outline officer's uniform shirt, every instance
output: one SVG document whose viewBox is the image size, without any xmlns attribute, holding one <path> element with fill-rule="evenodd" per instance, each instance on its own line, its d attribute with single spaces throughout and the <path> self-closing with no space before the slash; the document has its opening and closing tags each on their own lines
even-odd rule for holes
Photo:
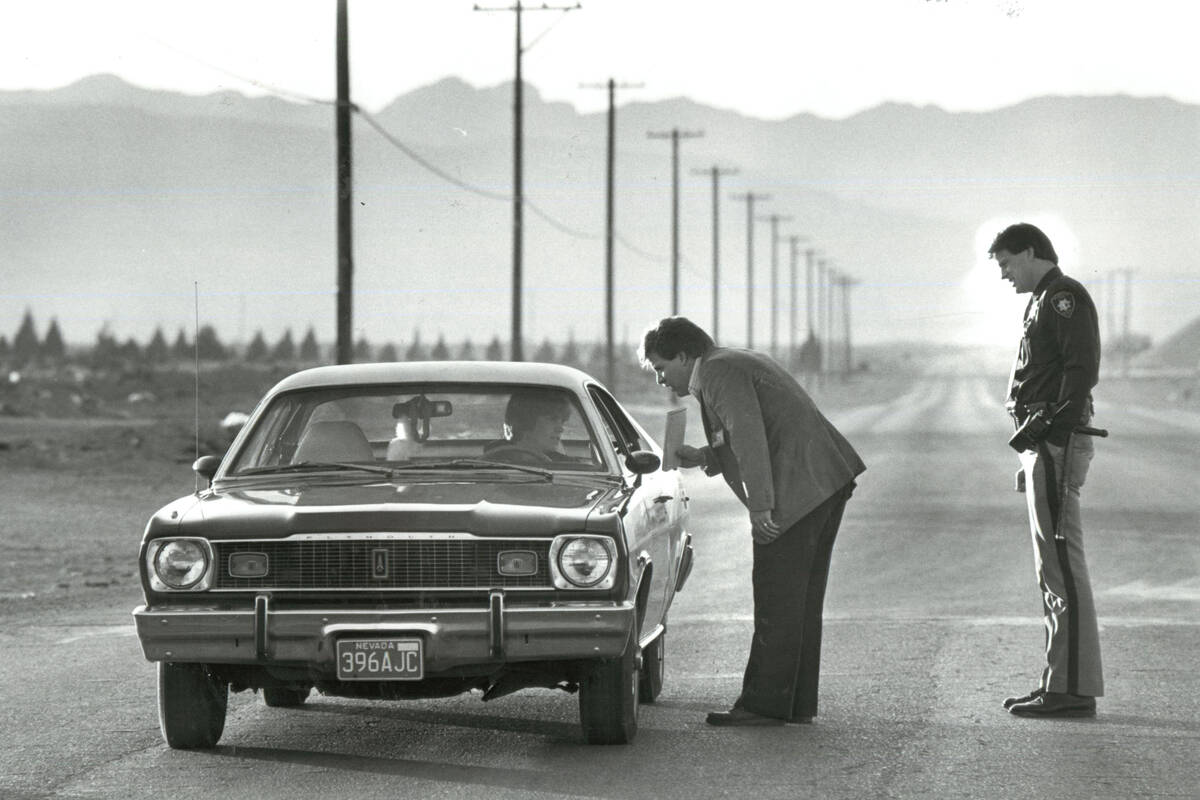
<svg viewBox="0 0 1200 800">
<path fill-rule="evenodd" d="M 1031 403 L 1048 402 L 1055 405 L 1069 399 L 1070 405 L 1057 416 L 1046 438 L 1054 444 L 1064 446 L 1074 428 L 1088 423 L 1092 413 L 1091 389 L 1098 383 L 1100 356 L 1098 316 L 1091 297 L 1079 282 L 1065 275 L 1055 266 L 1042 279 L 1034 291 L 1025 312 L 1024 331 L 1013 368 L 1008 399 L 1018 409 Z"/>
</svg>

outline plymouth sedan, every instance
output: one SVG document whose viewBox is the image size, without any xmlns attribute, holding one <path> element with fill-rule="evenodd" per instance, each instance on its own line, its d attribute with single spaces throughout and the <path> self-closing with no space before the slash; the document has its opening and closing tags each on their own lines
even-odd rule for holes
<svg viewBox="0 0 1200 800">
<path fill-rule="evenodd" d="M 144 656 L 158 666 L 158 715 L 164 739 L 173 748 L 212 748 L 223 733 L 229 691 L 261 691 L 266 705 L 299 706 L 312 694 L 392 700 L 477 692 L 486 700 L 534 686 L 577 692 L 583 739 L 590 743 L 628 743 L 636 735 L 639 703 L 652 703 L 663 687 L 668 612 L 691 567 L 692 549 L 686 527 L 688 502 L 677 470 L 663 470 L 660 446 L 603 386 L 579 370 L 557 365 L 490 362 L 427 362 L 320 367 L 288 376 L 267 393 L 223 456 L 203 456 L 193 465 L 208 487 L 167 504 L 150 519 L 141 544 L 140 569 L 146 603 L 133 611 Z"/>
</svg>

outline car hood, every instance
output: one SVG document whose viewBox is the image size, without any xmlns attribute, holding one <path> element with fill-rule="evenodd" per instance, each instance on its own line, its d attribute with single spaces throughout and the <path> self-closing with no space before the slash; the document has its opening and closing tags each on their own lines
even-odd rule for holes
<svg viewBox="0 0 1200 800">
<path fill-rule="evenodd" d="M 175 519 L 164 519 L 171 530 L 161 530 L 162 534 L 202 536 L 206 538 L 274 538 L 310 533 L 429 532 L 466 532 L 481 535 L 552 535 L 560 532 L 608 529 L 622 495 L 612 481 L 532 482 L 454 481 L 388 482 L 365 484 L 298 483 L 286 486 L 230 488 L 203 493 L 193 505 Z M 152 522 L 150 536 L 159 534 Z"/>
</svg>

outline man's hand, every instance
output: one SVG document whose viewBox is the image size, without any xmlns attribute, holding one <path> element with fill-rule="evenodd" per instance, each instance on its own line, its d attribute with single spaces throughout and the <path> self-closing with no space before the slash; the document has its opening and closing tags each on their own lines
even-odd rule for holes
<svg viewBox="0 0 1200 800">
<path fill-rule="evenodd" d="M 687 445 L 681 445 L 676 451 L 676 455 L 679 460 L 679 465 L 686 468 L 701 467 L 705 466 L 705 459 L 703 453 L 700 449 Z"/>
<path fill-rule="evenodd" d="M 771 509 L 762 511 L 751 511 L 750 516 L 752 527 L 752 536 L 754 541 L 759 544 L 767 544 L 779 537 L 782 531 L 778 525 L 773 519 Z"/>
</svg>

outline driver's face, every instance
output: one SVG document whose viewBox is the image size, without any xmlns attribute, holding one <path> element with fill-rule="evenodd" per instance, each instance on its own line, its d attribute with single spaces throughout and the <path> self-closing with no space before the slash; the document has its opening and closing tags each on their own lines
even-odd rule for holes
<svg viewBox="0 0 1200 800">
<path fill-rule="evenodd" d="M 559 450 L 566 421 L 566 415 L 551 414 L 538 417 L 526 437 L 529 443 L 542 450 Z"/>
</svg>

